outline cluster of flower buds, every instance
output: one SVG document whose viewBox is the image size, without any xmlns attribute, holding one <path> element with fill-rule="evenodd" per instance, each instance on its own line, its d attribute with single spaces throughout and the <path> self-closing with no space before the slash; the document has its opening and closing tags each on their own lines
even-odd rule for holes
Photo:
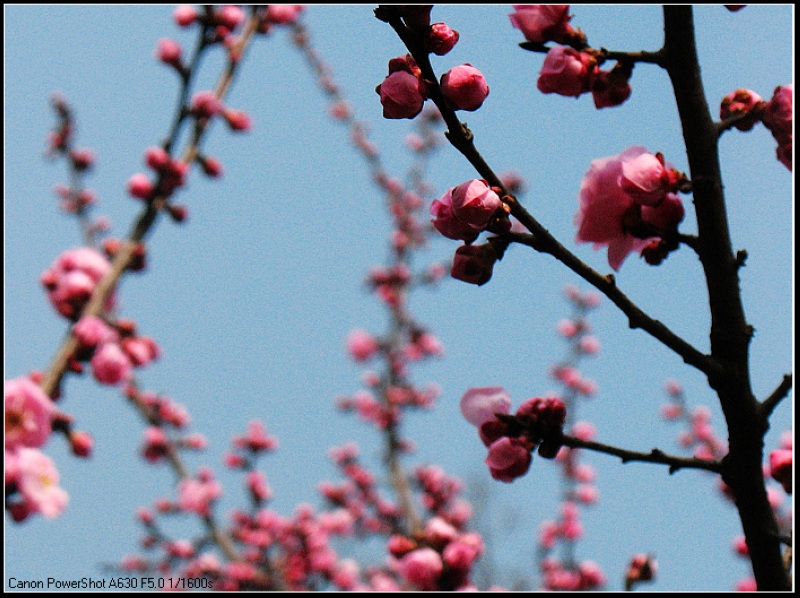
<svg viewBox="0 0 800 598">
<path fill-rule="evenodd" d="M 562 435 L 566 412 L 565 404 L 557 398 L 533 398 L 526 401 L 519 407 L 514 415 L 510 417 L 511 398 L 503 387 L 482 387 L 468 389 L 460 401 L 461 412 L 468 421 L 478 428 L 480 437 L 489 450 L 486 462 L 494 479 L 509 483 L 528 472 L 532 458 L 530 453 L 538 447 L 538 453 L 545 458 L 555 458 L 562 445 Z"/>
<path fill-rule="evenodd" d="M 674 238 L 679 224 L 684 219 L 684 207 L 676 192 L 686 189 L 688 182 L 684 175 L 665 162 L 662 154 L 653 154 L 640 146 L 633 146 L 620 154 L 593 161 L 583 178 L 579 195 L 580 207 L 574 218 L 578 229 L 576 242 L 592 242 L 595 249 L 607 245 L 609 265 L 617 271 L 631 251 L 639 251 L 649 264 L 657 265 L 679 246 Z"/>
<path fill-rule="evenodd" d="M 544 558 L 541 564 L 543 589 L 547 591 L 594 591 L 602 589 L 607 580 L 605 575 L 599 566 L 595 562 L 587 560 L 568 565 L 553 557 Z"/>
<path fill-rule="evenodd" d="M 74 321 L 79 317 L 83 309 L 90 299 L 98 283 L 111 270 L 111 265 L 105 256 L 91 247 L 81 247 L 68 250 L 59 255 L 51 266 L 44 271 L 40 277 L 40 281 L 47 291 L 49 300 L 58 313 L 64 317 Z M 111 295 L 105 308 L 113 307 L 114 299 Z"/>
<path fill-rule="evenodd" d="M 383 117 L 390 119 L 414 119 L 421 111 L 429 93 L 420 69 L 413 57 L 409 54 L 389 60 L 389 75 L 376 89 L 383 107 Z M 482 105 L 489 93 L 489 87 L 483 74 L 469 62 L 452 68 L 441 76 L 439 83 L 442 95 L 448 107 L 454 110 L 476 111 Z M 398 6 L 391 9 L 397 11 L 412 34 L 419 37 L 424 48 L 430 53 L 442 56 L 448 53 L 458 41 L 460 34 L 444 23 L 430 23 L 431 6 Z M 381 7 L 375 13 L 379 15 L 389 7 Z"/>
<path fill-rule="evenodd" d="M 480 535 L 473 532 L 462 532 L 442 518 L 434 517 L 429 519 L 421 533 L 416 537 L 394 535 L 389 538 L 387 546 L 392 559 L 390 566 L 410 588 L 421 590 L 437 590 L 446 591 L 474 589 L 469 580 L 471 570 L 475 562 L 484 551 L 484 544 Z"/>
<path fill-rule="evenodd" d="M 78 342 L 78 347 L 74 356 L 75 362 L 90 361 L 94 378 L 102 384 L 115 385 L 131 380 L 133 369 L 145 366 L 159 356 L 160 350 L 155 341 L 149 336 L 137 335 L 134 322 L 124 319 L 119 319 L 112 326 L 97 316 L 85 316 L 80 318 L 73 327 L 73 333 Z"/>
<path fill-rule="evenodd" d="M 544 93 L 552 93 L 573 98 L 591 92 L 597 109 L 621 105 L 628 99 L 631 93 L 629 81 L 632 74 L 632 64 L 621 60 L 609 71 L 603 71 L 600 67 L 604 61 L 603 53 L 588 47 L 585 34 L 570 25 L 569 5 L 518 5 L 509 16 L 512 26 L 520 30 L 526 38 L 529 48 L 547 52 L 537 83 L 538 89 Z M 549 48 L 545 45 L 548 41 L 560 44 Z"/>
<path fill-rule="evenodd" d="M 131 176 L 127 183 L 128 192 L 131 196 L 148 202 L 158 196 L 167 197 L 171 196 L 176 189 L 185 185 L 185 179 L 190 167 L 183 161 L 171 158 L 167 151 L 160 147 L 155 146 L 147 149 L 144 154 L 144 161 L 157 175 L 156 182 L 152 182 L 148 176 L 142 173 L 137 173 Z"/>
<path fill-rule="evenodd" d="M 723 122 L 731 120 L 734 127 L 742 131 L 750 131 L 759 121 L 763 123 L 772 134 L 779 145 L 776 152 L 778 160 L 791 171 L 793 159 L 793 84 L 776 87 L 773 96 L 769 102 L 764 101 L 758 93 L 748 89 L 738 89 L 724 96 L 720 105 L 720 117 Z"/>
</svg>

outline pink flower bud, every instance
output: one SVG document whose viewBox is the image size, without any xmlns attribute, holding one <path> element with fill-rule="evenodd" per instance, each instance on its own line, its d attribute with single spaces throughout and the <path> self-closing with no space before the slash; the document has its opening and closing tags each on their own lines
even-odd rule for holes
<svg viewBox="0 0 800 598">
<path fill-rule="evenodd" d="M 610 72 L 600 70 L 596 70 L 592 79 L 591 86 L 591 90 L 595 106 L 598 109 L 617 106 L 625 102 L 630 96 L 632 91 L 629 82 L 631 71 L 629 67 L 620 67 L 618 63 Z"/>
<path fill-rule="evenodd" d="M 430 27 L 425 39 L 426 48 L 431 52 L 437 55 L 442 56 L 448 53 L 455 45 L 458 42 L 459 36 L 458 32 L 452 29 L 444 23 L 433 23 Z"/>
<path fill-rule="evenodd" d="M 598 69 L 596 60 L 588 53 L 578 51 L 570 47 L 562 46 L 557 46 L 549 50 L 543 63 L 537 83 L 537 88 L 544 93 L 555 93 L 560 95 L 577 97 L 584 93 L 590 91 L 593 78 Z"/>
<path fill-rule="evenodd" d="M 190 5 L 180 5 L 173 11 L 173 17 L 177 25 L 181 27 L 187 27 L 193 23 L 197 19 L 198 15 L 194 6 Z"/>
<path fill-rule="evenodd" d="M 569 22 L 571 17 L 568 13 L 569 5 L 514 5 L 515 12 L 508 15 L 513 27 L 519 29 L 523 34 L 526 40 L 533 42 L 542 43 L 553 41 L 559 43 L 565 43 L 574 35 L 574 31 Z"/>
<path fill-rule="evenodd" d="M 247 113 L 241 110 L 225 109 L 223 112 L 223 116 L 231 129 L 234 131 L 250 131 L 252 124 L 251 119 Z"/>
<path fill-rule="evenodd" d="M 145 163 L 151 168 L 157 171 L 163 170 L 170 162 L 170 156 L 162 147 L 154 146 L 147 149 L 144 154 Z"/>
<path fill-rule="evenodd" d="M 193 94 L 191 101 L 191 110 L 194 115 L 199 118 L 210 118 L 216 115 L 223 109 L 223 104 L 213 91 L 201 91 Z"/>
<path fill-rule="evenodd" d="M 529 444 L 525 440 L 504 436 L 491 444 L 485 463 L 489 467 L 491 476 L 495 479 L 509 483 L 528 472 L 531 462 L 531 456 Z"/>
<path fill-rule="evenodd" d="M 281 25 L 294 23 L 297 20 L 304 9 L 303 5 L 270 4 L 267 9 L 267 20 L 272 23 Z"/>
<path fill-rule="evenodd" d="M 456 250 L 450 275 L 457 280 L 480 286 L 487 283 L 492 277 L 494 264 L 497 259 L 497 254 L 491 243 L 479 245 L 463 245 Z"/>
<path fill-rule="evenodd" d="M 431 548 L 425 547 L 414 550 L 403 557 L 399 563 L 400 573 L 407 581 L 423 590 L 431 590 L 436 589 L 436 583 L 443 569 L 443 564 L 440 554 Z"/>
<path fill-rule="evenodd" d="M 158 42 L 155 56 L 163 63 L 177 67 L 181 67 L 181 58 L 182 50 L 180 44 L 174 40 L 169 38 L 161 38 Z"/>
<path fill-rule="evenodd" d="M 482 73 L 476 68 L 467 63 L 453 68 L 446 72 L 441 78 L 441 85 L 442 93 L 451 106 L 458 110 L 474 111 L 480 107 L 488 95 L 490 90 Z"/>
<path fill-rule="evenodd" d="M 96 159 L 92 150 L 87 148 L 80 149 L 72 149 L 69 156 L 74 168 L 79 171 L 83 171 L 89 169 L 94 163 Z"/>
<path fill-rule="evenodd" d="M 132 372 L 132 365 L 130 360 L 117 343 L 111 342 L 107 342 L 100 346 L 95 353 L 91 360 L 92 371 L 95 378 L 99 383 L 110 385 L 116 385 L 130 379 Z"/>
<path fill-rule="evenodd" d="M 373 357 L 377 352 L 380 346 L 376 338 L 362 329 L 354 329 L 348 336 L 346 342 L 348 352 L 353 359 L 360 362 L 366 361 Z"/>
<path fill-rule="evenodd" d="M 71 449 L 74 454 L 79 457 L 86 458 L 90 456 L 94 446 L 94 441 L 91 435 L 86 432 L 80 431 L 72 431 L 69 435 L 69 440 Z"/>
<path fill-rule="evenodd" d="M 116 332 L 101 319 L 95 316 L 83 316 L 73 327 L 73 333 L 82 347 L 91 349 L 102 343 L 112 341 L 116 341 L 118 336 Z"/>
<path fill-rule="evenodd" d="M 748 114 L 748 117 L 738 121 L 734 126 L 738 129 L 744 131 L 750 131 L 759 119 L 764 108 L 765 104 L 760 95 L 748 89 L 738 89 L 724 96 L 721 102 L 720 109 L 720 119 L 725 120 L 736 117 L 741 117 Z"/>
<path fill-rule="evenodd" d="M 134 197 L 144 200 L 149 199 L 153 191 L 153 185 L 150 180 L 145 174 L 138 173 L 131 176 L 127 183 L 128 193 Z"/>
<path fill-rule="evenodd" d="M 399 119 L 406 118 L 411 119 L 418 115 L 422 110 L 426 97 L 424 85 L 416 76 L 404 71 L 398 71 L 391 73 L 375 90 L 380 96 L 380 101 L 383 107 L 383 117 L 389 119 Z"/>
<path fill-rule="evenodd" d="M 433 225 L 441 233 L 448 238 L 470 242 L 476 238 L 478 233 L 486 228 L 490 220 L 497 210 L 502 207 L 502 202 L 497 194 L 489 188 L 488 183 L 482 179 L 473 179 L 448 190 L 439 200 L 434 200 L 429 211 L 434 216 Z"/>
<path fill-rule="evenodd" d="M 793 454 L 791 450 L 781 449 L 770 452 L 769 459 L 769 474 L 782 485 L 784 489 L 788 494 L 792 494 Z"/>
<path fill-rule="evenodd" d="M 225 5 L 215 12 L 215 18 L 218 23 L 229 30 L 233 30 L 245 21 L 245 13 L 238 5 Z"/>
</svg>

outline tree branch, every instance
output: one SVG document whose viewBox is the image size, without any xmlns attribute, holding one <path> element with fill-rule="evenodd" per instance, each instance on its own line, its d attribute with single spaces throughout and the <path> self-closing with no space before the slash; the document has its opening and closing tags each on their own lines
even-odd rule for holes
<svg viewBox="0 0 800 598">
<path fill-rule="evenodd" d="M 759 406 L 759 412 L 764 419 L 768 419 L 781 400 L 784 399 L 792 388 L 793 382 L 793 378 L 792 374 L 786 374 L 779 385 Z"/>
<path fill-rule="evenodd" d="M 583 440 L 575 437 L 564 435 L 562 441 L 564 445 L 573 448 L 579 448 L 607 454 L 618 457 L 625 463 L 632 462 L 644 462 L 669 465 L 669 473 L 671 474 L 680 469 L 698 469 L 717 473 L 721 473 L 721 465 L 718 461 L 669 455 L 658 449 L 653 449 L 648 453 L 633 451 L 612 446 L 593 441 Z"/>
<path fill-rule="evenodd" d="M 604 276 L 595 271 L 557 241 L 508 191 L 502 182 L 475 147 L 472 133 L 458 118 L 455 112 L 446 102 L 430 62 L 429 55 L 420 37 L 406 27 L 396 9 L 390 6 L 384 6 L 376 10 L 376 16 L 391 25 L 406 46 L 416 62 L 426 83 L 429 96 L 439 109 L 448 127 L 446 137 L 455 148 L 463 154 L 481 176 L 501 191 L 503 201 L 509 205 L 511 212 L 533 235 L 520 235 L 510 234 L 509 238 L 529 246 L 541 252 L 550 254 L 603 293 L 628 316 L 630 328 L 641 328 L 681 356 L 685 362 L 710 376 L 718 373 L 712 360 L 674 333 L 661 322 L 653 319 L 640 309 L 617 288 L 613 276 Z"/>
</svg>

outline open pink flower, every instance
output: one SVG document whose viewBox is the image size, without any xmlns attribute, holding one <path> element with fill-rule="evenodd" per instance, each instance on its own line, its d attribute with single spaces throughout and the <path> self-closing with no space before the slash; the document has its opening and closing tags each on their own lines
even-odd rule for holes
<svg viewBox="0 0 800 598">
<path fill-rule="evenodd" d="M 632 230 L 643 224 L 652 226 L 664 233 L 673 231 L 684 216 L 683 204 L 677 196 L 667 191 L 673 188 L 681 174 L 666 167 L 643 147 L 635 146 L 627 149 L 618 156 L 611 156 L 593 161 L 583 179 L 579 195 L 580 206 L 574 220 L 578 228 L 576 242 L 593 242 L 595 249 L 607 245 L 609 265 L 617 271 L 631 251 L 640 252 L 654 236 L 648 239 L 635 237 Z"/>
<path fill-rule="evenodd" d="M 48 518 L 53 518 L 61 514 L 68 504 L 68 494 L 58 484 L 60 476 L 51 459 L 37 449 L 22 447 L 16 450 L 17 480 L 17 486 L 24 499 L 28 512 L 38 512 Z"/>
<path fill-rule="evenodd" d="M 544 93 L 555 93 L 560 95 L 577 97 L 591 90 L 593 78 L 598 70 L 597 62 L 590 54 L 565 46 L 556 46 L 548 52 L 543 63 L 537 83 L 538 89 Z"/>
<path fill-rule="evenodd" d="M 509 14 L 512 26 L 520 30 L 528 41 L 542 43 L 553 41 L 559 43 L 566 43 L 575 33 L 568 21 L 572 18 L 568 13 L 569 5 L 512 5 L 516 12 Z"/>
<path fill-rule="evenodd" d="M 42 390 L 40 386 L 28 378 L 18 378 L 4 382 L 5 441 L 5 449 L 11 449 L 21 447 L 40 447 L 46 442 L 52 431 L 51 418 L 55 409 L 52 402 Z"/>
<path fill-rule="evenodd" d="M 608 246 L 608 255 L 609 263 L 614 270 L 618 270 L 630 251 L 640 251 L 646 244 L 645 240 L 635 238 L 626 231 L 625 218 L 635 204 L 632 198 L 622 190 L 618 182 L 622 173 L 621 158 L 631 151 L 638 155 L 640 148 L 631 148 L 621 155 L 598 159 L 592 162 L 589 170 L 584 176 L 579 194 L 580 207 L 575 217 L 575 222 L 578 227 L 576 242 L 593 242 L 596 249 L 604 245 Z"/>
<path fill-rule="evenodd" d="M 791 140 L 792 136 L 793 120 L 793 83 L 788 85 L 780 86 L 775 89 L 772 99 L 767 104 L 763 116 L 763 122 L 772 133 L 779 144 L 784 143 Z"/>
<path fill-rule="evenodd" d="M 511 397 L 503 387 L 495 386 L 493 387 L 480 387 L 468 389 L 460 400 L 460 409 L 462 414 L 468 422 L 477 427 L 488 421 L 494 420 L 496 413 L 509 414 L 512 403 Z"/>
<path fill-rule="evenodd" d="M 442 93 L 451 106 L 458 110 L 475 111 L 482 105 L 489 93 L 489 87 L 481 71 L 467 63 L 453 68 L 446 72 L 441 78 L 441 85 Z"/>
<path fill-rule="evenodd" d="M 178 489 L 178 505 L 182 510 L 194 512 L 201 516 L 207 516 L 210 512 L 210 507 L 213 502 L 222 495 L 222 488 L 220 484 L 213 479 L 188 479 L 180 482 Z"/>
<path fill-rule="evenodd" d="M 620 183 L 621 189 L 636 202 L 641 205 L 653 206 L 659 204 L 664 198 L 674 180 L 670 173 L 672 169 L 665 165 L 663 158 L 660 154 L 654 155 L 641 146 L 635 146 L 630 148 L 620 156 L 621 168 Z"/>
</svg>

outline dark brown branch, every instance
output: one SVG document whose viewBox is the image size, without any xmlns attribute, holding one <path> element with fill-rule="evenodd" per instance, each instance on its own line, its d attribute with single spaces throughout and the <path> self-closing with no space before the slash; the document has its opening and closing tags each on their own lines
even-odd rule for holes
<svg viewBox="0 0 800 598">
<path fill-rule="evenodd" d="M 793 378 L 792 374 L 786 374 L 777 388 L 760 404 L 759 409 L 761 415 L 764 419 L 768 419 L 781 400 L 784 399 L 792 388 L 793 382 Z"/>
<path fill-rule="evenodd" d="M 630 327 L 643 329 L 682 357 L 684 361 L 710 376 L 714 373 L 714 364 L 709 358 L 673 332 L 661 322 L 653 319 L 640 309 L 617 288 L 612 276 L 604 276 L 595 271 L 557 241 L 509 192 L 475 147 L 472 133 L 458 118 L 455 112 L 446 102 L 430 62 L 428 51 L 418 35 L 405 26 L 398 11 L 390 6 L 383 6 L 376 10 L 376 16 L 391 25 L 406 46 L 416 62 L 426 83 L 429 96 L 437 106 L 448 127 L 446 137 L 455 148 L 463 154 L 481 176 L 491 185 L 499 188 L 513 215 L 531 232 L 533 236 L 522 236 L 526 241 L 513 237 L 517 241 L 525 244 L 541 252 L 550 254 L 603 293 L 628 316 Z"/>
<path fill-rule="evenodd" d="M 709 385 L 717 391 L 728 428 L 729 454 L 723 459 L 722 476 L 733 495 L 742 524 L 758 590 L 790 590 L 790 582 L 783 565 L 776 518 L 767 498 L 762 469 L 763 438 L 768 426 L 758 403 L 752 393 L 749 370 L 749 346 L 753 328 L 747 324 L 741 299 L 738 274 L 741 265 L 732 249 L 718 151 L 719 131 L 711 116 L 703 87 L 696 47 L 692 6 L 664 6 L 664 49 L 667 69 L 673 88 L 686 147 L 698 226 L 698 253 L 706 278 L 711 316 L 711 358 L 718 367 L 709 378 Z"/>
<path fill-rule="evenodd" d="M 669 465 L 669 473 L 671 474 L 680 469 L 698 469 L 717 473 L 721 472 L 721 465 L 718 461 L 669 455 L 658 449 L 653 449 L 648 453 L 633 451 L 612 446 L 592 441 L 583 440 L 565 435 L 562 440 L 564 445 L 573 448 L 580 448 L 619 457 L 623 463 L 634 462 L 644 462 Z"/>
</svg>

